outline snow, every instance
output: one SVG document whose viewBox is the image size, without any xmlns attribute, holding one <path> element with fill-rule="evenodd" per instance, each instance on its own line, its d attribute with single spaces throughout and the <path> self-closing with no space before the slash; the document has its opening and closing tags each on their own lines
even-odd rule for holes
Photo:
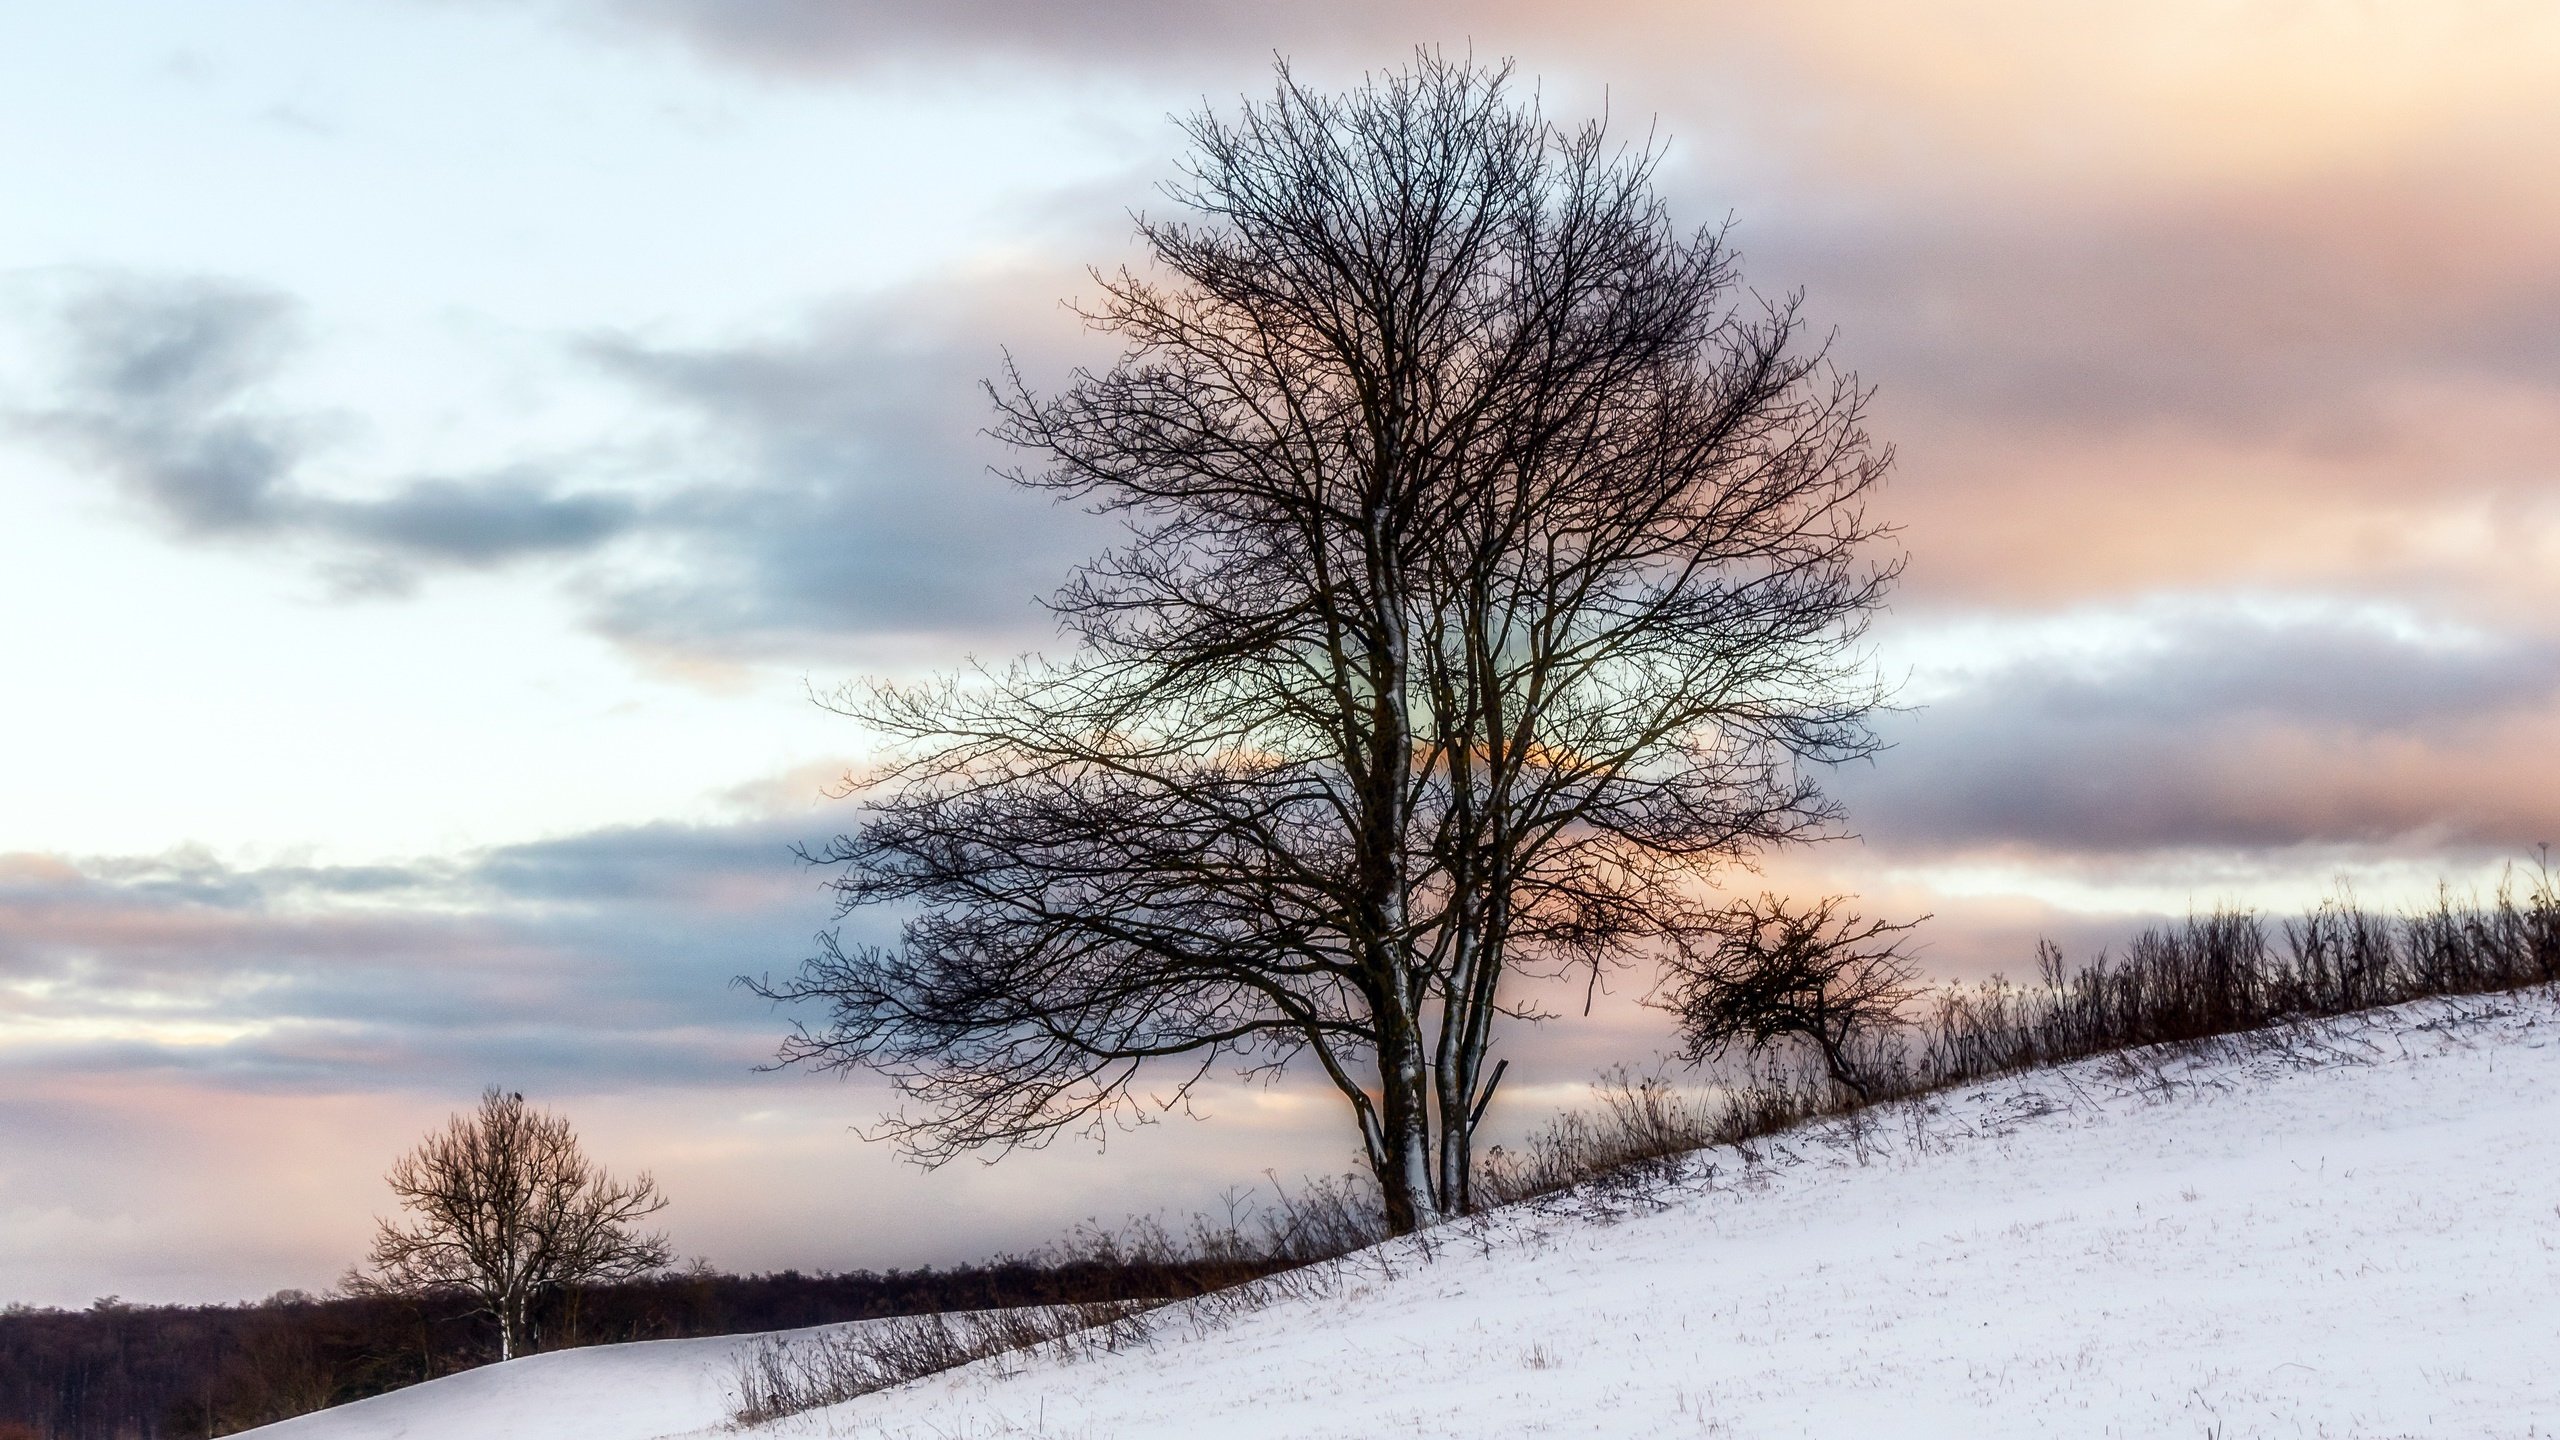
<svg viewBox="0 0 2560 1440">
<path fill-rule="evenodd" d="M 727 1418 L 732 1358 L 766 1338 L 750 1335 L 601 1346 L 530 1355 L 245 1432 L 262 1440 L 590 1440 L 643 1440 L 716 1426 Z M 795 1340 L 845 1326 L 784 1333 Z"/>
<path fill-rule="evenodd" d="M 1102 1357 L 980 1365 L 749 1431 L 759 1437 L 1054 1437 L 1058 1440 L 1370 1436 L 2484 1436 L 2560 1436 L 2560 1035 L 2560 1001 L 2542 992 L 2484 1001 L 2428 1002 L 2198 1056 L 2103 1059 L 1884 1109 L 1865 1126 L 1816 1126 L 1748 1156 L 1707 1151 L 1678 1183 L 1643 1194 L 1589 1193 L 1448 1233 L 1429 1258 L 1408 1242 L 1353 1259 L 1320 1291 L 1221 1319 L 1169 1311 L 1155 1343 Z M 657 1346 L 607 1408 L 533 1367 L 591 1386 L 609 1351 L 540 1357 L 503 1367 L 509 1429 L 434 1406 L 433 1391 L 476 1381 L 464 1375 L 254 1434 L 285 1440 L 369 1440 L 376 1436 L 634 1440 L 715 1429 L 717 1403 L 646 1409 L 637 1398 L 710 1352 Z M 358 1428 L 367 1406 L 419 1417 L 410 1429 Z"/>
</svg>

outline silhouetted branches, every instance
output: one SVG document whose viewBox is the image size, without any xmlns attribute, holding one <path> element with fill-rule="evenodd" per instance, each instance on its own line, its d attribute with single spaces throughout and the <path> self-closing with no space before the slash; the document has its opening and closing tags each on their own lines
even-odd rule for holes
<svg viewBox="0 0 2560 1440">
<path fill-rule="evenodd" d="M 468 1295 L 497 1322 L 501 1359 L 511 1358 L 530 1340 L 529 1321 L 540 1299 L 565 1286 L 633 1278 L 664 1268 L 672 1256 L 664 1236 L 636 1232 L 632 1225 L 664 1208 L 666 1202 L 647 1175 L 619 1182 L 586 1159 L 566 1118 L 530 1107 L 523 1096 L 491 1088 L 474 1114 L 457 1116 L 394 1164 L 387 1181 L 413 1222 L 380 1221 L 366 1271 L 351 1271 L 346 1282 L 351 1292 L 416 1296 L 450 1292 Z"/>
<path fill-rule="evenodd" d="M 1737 902 L 1719 913 L 1716 944 L 1705 952 L 1676 956 L 1666 967 L 1657 1003 L 1679 1017 L 1683 1059 L 1693 1065 L 1723 1056 L 1737 1044 L 1756 1053 L 1789 1038 L 1811 1043 L 1832 1080 L 1868 1099 L 1877 1078 L 1871 1071 L 1891 1032 L 1905 1022 L 1904 1008 L 1923 991 L 1916 969 L 1901 947 L 1916 924 L 1867 920 L 1847 908 L 1846 897 L 1826 897 L 1800 909 L 1766 893 L 1757 900 Z"/>
<path fill-rule="evenodd" d="M 1916 1069 L 1935 1084 L 1958 1081 L 2143 1045 L 2202 1039 L 2289 1021 L 2337 1015 L 2426 997 L 2486 993 L 2560 980 L 2560 892 L 2548 867 L 2537 867 L 2521 887 L 2512 871 L 2486 902 L 2465 902 L 2444 891 L 2432 906 L 2397 914 L 2371 911 L 2342 896 L 2284 923 L 2277 935 L 2253 912 L 2222 910 L 2142 932 L 2114 960 L 2103 953 L 2075 970 L 2050 942 L 2039 946 L 2040 983 L 2025 987 L 2000 980 L 1942 991 Z"/>
<path fill-rule="evenodd" d="M 1395 1230 L 1469 1208 L 1472 1132 L 1507 974 L 1608 967 L 1706 934 L 1698 880 L 1735 855 L 1820 832 L 1835 816 L 1803 766 L 1865 753 L 1875 693 L 1853 644 L 1895 567 L 1861 558 L 1880 532 L 1863 510 L 1888 461 L 1862 431 L 1864 392 L 1804 344 L 1794 304 L 1746 298 L 1720 234 L 1676 230 L 1652 185 L 1660 151 L 1557 125 L 1512 92 L 1510 71 L 1430 56 L 1339 96 L 1307 90 L 1283 66 L 1274 96 L 1232 118 L 1195 115 L 1174 217 L 1139 222 L 1155 269 L 1104 276 L 1089 320 L 1125 343 L 1121 363 L 1044 398 L 1009 376 L 997 433 L 1046 461 L 1021 479 L 1123 517 L 1129 543 L 1079 569 L 1053 602 L 1079 651 L 919 686 L 856 685 L 837 704 L 899 748 L 864 794 L 866 822 L 812 856 L 840 868 L 844 906 L 894 905 L 912 915 L 895 945 L 823 945 L 795 978 L 754 988 L 825 1013 L 785 1044 L 785 1060 L 886 1072 L 917 1106 L 888 1128 L 927 1162 L 1175 1104 L 1214 1066 L 1316 1065 L 1345 1099 Z"/>
<path fill-rule="evenodd" d="M 1639 1184 L 1678 1171 L 1678 1155 L 1712 1144 L 1743 1146 L 1823 1116 L 1856 1119 L 1873 1105 L 2008 1074 L 2157 1045 L 2188 1045 L 2419 1000 L 2489 994 L 2560 982 L 2560 882 L 2545 860 L 2521 877 L 2511 869 L 2488 898 L 2464 900 L 2442 890 L 2433 904 L 2400 913 L 2373 911 L 2342 895 L 2274 928 L 2253 911 L 2224 909 L 2139 931 L 2122 950 L 2074 968 L 2051 941 L 2038 942 L 2038 979 L 1919 986 L 1885 938 L 1908 928 L 1857 920 L 1832 900 L 1799 910 L 1769 898 L 1735 908 L 1733 981 L 1689 967 L 1666 977 L 1666 995 L 1688 998 L 1685 1059 L 1699 1064 L 1741 1047 L 1749 1063 L 1702 1094 L 1683 1093 L 1662 1076 L 1603 1075 L 1594 1108 L 1567 1112 L 1520 1143 L 1489 1155 L 1477 1183 L 1499 1202 L 1531 1198 L 1594 1180 Z M 1805 1000 L 1817 982 L 1862 970 L 1871 977 L 1846 992 L 1866 999 L 1845 1008 L 1837 995 Z M 1851 1076 L 1814 1039 L 1827 1017 L 1849 1054 Z M 1778 1044 L 1789 1037 L 1816 1042 L 1798 1050 Z M 1864 1023 L 1838 1027 L 1847 1014 L 1863 1014 Z"/>
</svg>

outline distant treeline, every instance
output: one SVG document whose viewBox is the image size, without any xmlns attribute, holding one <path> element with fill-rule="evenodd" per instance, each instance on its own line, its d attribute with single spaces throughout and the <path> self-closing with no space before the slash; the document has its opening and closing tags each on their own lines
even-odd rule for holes
<svg viewBox="0 0 2560 1440">
<path fill-rule="evenodd" d="M 82 1311 L 11 1306 L 0 1313 L 0 1440 L 175 1440 L 228 1434 L 487 1363 L 497 1354 L 494 1325 L 457 1302 L 314 1296 L 289 1290 L 261 1302 L 202 1306 L 142 1306 L 104 1299 Z M 1238 1281 L 1269 1267 L 1253 1260 L 1010 1260 L 946 1269 L 734 1275 L 696 1270 L 557 1296 L 540 1317 L 540 1349 L 797 1328 L 849 1320 L 953 1310 L 1184 1295 Z"/>
</svg>

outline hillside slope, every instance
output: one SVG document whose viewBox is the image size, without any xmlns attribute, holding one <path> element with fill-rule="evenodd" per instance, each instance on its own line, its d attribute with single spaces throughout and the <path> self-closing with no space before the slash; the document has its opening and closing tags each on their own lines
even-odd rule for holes
<svg viewBox="0 0 2560 1440">
<path fill-rule="evenodd" d="M 758 1429 L 768 1436 L 979 1437 L 1662 1436 L 2550 1436 L 2560 1431 L 2560 1007 L 2560 1003 L 2539 995 L 2420 1004 L 2193 1057 L 2088 1062 L 1884 1110 L 1866 1126 L 1818 1126 L 1749 1156 L 1701 1154 L 1679 1183 L 1641 1195 L 1602 1193 L 1508 1215 L 1423 1257 L 1408 1245 L 1353 1259 L 1329 1290 L 1210 1324 L 1169 1316 L 1152 1346 L 1087 1360 L 974 1367 Z M 672 1411 L 634 1428 L 563 1405 L 508 1431 L 409 1429 L 414 1437 L 512 1434 L 530 1440 L 647 1440 L 678 1428 Z M 363 1406 L 258 1433 L 288 1440 L 370 1440 L 394 1431 L 329 1428 Z"/>
<path fill-rule="evenodd" d="M 733 1336 L 590 1347 L 546 1353 L 485 1367 L 244 1432 L 264 1440 L 642 1440 L 717 1426 L 727 1417 L 732 1356 L 765 1337 Z M 809 1337 L 846 1326 L 784 1333 L 786 1337 Z"/>
</svg>

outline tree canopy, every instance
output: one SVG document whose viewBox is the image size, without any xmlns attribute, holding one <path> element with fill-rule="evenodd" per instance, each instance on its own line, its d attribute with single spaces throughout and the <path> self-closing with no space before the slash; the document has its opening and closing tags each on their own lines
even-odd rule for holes
<svg viewBox="0 0 2560 1440">
<path fill-rule="evenodd" d="M 785 1042 L 787 1060 L 886 1071 L 915 1105 L 890 1126 L 923 1159 L 1031 1142 L 1183 1093 L 1216 1068 L 1313 1064 L 1343 1095 L 1395 1229 L 1465 1210 L 1496 1018 L 1516 1010 L 1505 977 L 1611 967 L 1704 935 L 1712 872 L 1765 846 L 1819 834 L 1837 818 L 1811 767 L 1869 753 L 1877 693 L 1856 642 L 1896 572 L 1865 505 L 1890 460 L 1863 428 L 1864 391 L 1807 342 L 1795 302 L 1748 295 L 1721 231 L 1677 228 L 1655 186 L 1663 149 L 1549 121 L 1509 69 L 1427 54 L 1339 95 L 1316 92 L 1282 65 L 1269 99 L 1184 122 L 1190 148 L 1165 216 L 1138 219 L 1150 267 L 1102 275 L 1085 318 L 1124 346 L 1119 363 L 1042 395 L 1015 373 L 993 388 L 1000 436 L 1041 459 L 1016 478 L 1122 518 L 1127 542 L 1073 573 L 1052 602 L 1076 649 L 918 684 L 857 683 L 834 702 L 893 744 L 856 830 L 820 848 L 848 912 L 887 905 L 906 917 L 895 944 L 845 944 L 836 931 L 794 978 L 758 990 L 825 1010 Z"/>
<path fill-rule="evenodd" d="M 498 1325 L 502 1360 L 514 1357 L 530 1338 L 530 1318 L 537 1300 L 561 1286 L 635 1278 L 664 1268 L 672 1257 L 665 1237 L 632 1228 L 667 1203 L 648 1175 L 621 1182 L 587 1159 L 567 1118 L 535 1108 L 521 1095 L 492 1087 L 473 1113 L 456 1115 L 393 1165 L 387 1181 L 411 1218 L 407 1224 L 380 1221 L 367 1269 L 349 1274 L 352 1293 L 458 1293 L 473 1296 Z"/>
</svg>

